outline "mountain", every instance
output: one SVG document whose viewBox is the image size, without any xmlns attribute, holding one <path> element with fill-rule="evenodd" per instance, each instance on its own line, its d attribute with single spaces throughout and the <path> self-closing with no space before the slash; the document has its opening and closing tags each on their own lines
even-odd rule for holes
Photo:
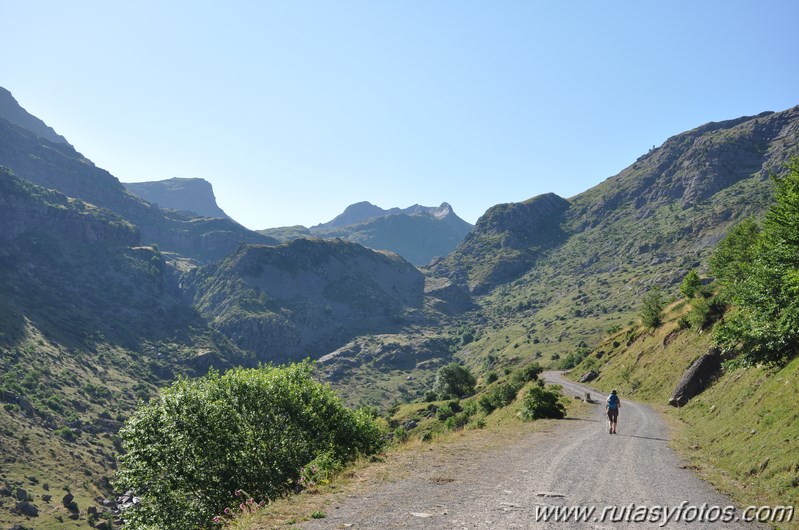
<svg viewBox="0 0 799 530">
<path fill-rule="evenodd" d="M 65 489 L 73 494 L 82 518 L 75 527 L 88 527 L 87 510 L 92 506 L 103 507 L 96 497 L 113 501 L 111 479 L 118 450 L 113 437 L 135 405 L 177 375 L 202 375 L 210 368 L 252 364 L 251 358 L 205 324 L 199 313 L 187 303 L 179 285 L 178 273 L 156 248 L 140 245 L 141 234 L 133 224 L 110 211 L 17 178 L 7 168 L 0 168 L 0 301 L 0 445 L 4 448 L 0 473 L 0 523 L 5 529 L 14 523 L 31 524 L 12 512 L 20 503 L 19 493 L 10 503 L 5 492 L 25 491 L 27 513 L 38 510 L 36 525 L 58 528 L 57 518 L 64 520 L 71 514 L 60 502 Z M 59 499 L 51 503 L 44 501 L 48 495 Z"/>
<path fill-rule="evenodd" d="M 53 143 L 69 144 L 65 138 L 57 133 L 40 119 L 32 115 L 22 108 L 12 94 L 7 89 L 0 87 L 0 118 L 31 132 L 40 138 Z"/>
<path fill-rule="evenodd" d="M 358 224 L 373 218 L 404 213 L 402 209 L 396 207 L 386 210 L 367 201 L 363 201 L 348 206 L 343 212 L 327 223 L 322 223 L 310 228 L 318 230 L 329 228 L 340 228 L 351 225 Z"/>
<path fill-rule="evenodd" d="M 129 183 L 123 183 L 126 189 L 141 198 L 162 208 L 188 212 L 204 217 L 217 218 L 230 218 L 217 204 L 212 185 L 207 181 L 200 178 L 173 178 L 160 181 Z"/>
<path fill-rule="evenodd" d="M 438 207 L 427 207 L 416 205 L 403 209 L 397 208 L 385 210 L 366 202 L 352 204 L 341 214 L 331 221 L 310 228 L 310 233 L 320 238 L 340 238 L 359 243 L 370 248 L 395 252 L 417 266 L 428 264 L 433 258 L 446 255 L 453 250 L 472 228 L 470 224 L 459 218 L 447 202 Z"/>
<path fill-rule="evenodd" d="M 96 166 L 67 143 L 53 143 L 26 129 L 0 118 L 0 165 L 11 169 L 17 177 L 24 178 L 45 188 L 58 190 L 70 197 L 110 210 L 136 225 L 141 233 L 143 243 L 158 244 L 160 248 L 200 262 L 219 260 L 242 243 L 274 244 L 278 241 L 249 230 L 230 219 L 210 219 L 175 211 L 165 211 L 133 195 L 110 173 Z"/>
<path fill-rule="evenodd" d="M 474 229 L 458 246 L 457 251 L 432 267 L 439 275 L 446 276 L 469 287 L 475 294 L 483 294 L 496 285 L 505 283 L 532 267 L 538 255 L 544 250 L 553 247 L 565 238 L 560 226 L 561 217 L 571 205 L 568 201 L 550 192 L 520 203 L 502 204 L 491 207 L 478 221 Z"/>
<path fill-rule="evenodd" d="M 112 495 L 116 432 L 135 404 L 178 375 L 193 376 L 216 368 L 313 357 L 319 359 L 318 374 L 342 392 L 350 403 L 368 403 L 385 408 L 396 400 L 420 399 L 431 389 L 437 367 L 455 360 L 465 364 L 483 381 L 535 360 L 555 367 L 609 338 L 614 349 L 632 345 L 627 355 L 638 360 L 635 339 L 618 332 L 637 318 L 640 298 L 655 284 L 672 294 L 689 269 L 703 270 L 713 246 L 736 221 L 763 214 L 773 194 L 770 172 L 779 174 L 790 156 L 799 154 L 799 107 L 790 110 L 708 124 L 672 137 L 615 176 L 572 198 L 548 194 L 489 208 L 470 233 L 448 205 L 385 210 L 362 203 L 333 225 L 319 227 L 282 229 L 287 243 L 244 229 L 231 220 L 162 209 L 130 193 L 114 176 L 97 167 L 66 143 L 52 141 L 0 117 L 0 162 L 14 169 L 0 169 L 0 408 L 0 444 L 4 449 L 0 474 L 0 525 L 25 524 L 23 516 L 13 514 L 22 488 L 40 513 L 37 525 L 55 527 L 71 513 L 59 502 L 44 499 L 68 489 L 80 508 L 75 526 L 88 525 L 88 509 Z M 385 241 L 398 248 L 412 239 L 425 252 L 447 240 L 455 250 L 419 269 L 394 252 L 372 250 L 348 239 L 359 239 L 373 248 Z M 460 239 L 423 239 L 437 230 L 458 235 Z M 654 353 L 666 341 L 653 340 Z"/>
<path fill-rule="evenodd" d="M 416 318 L 422 307 L 424 292 L 424 278 L 418 270 L 399 256 L 370 250 L 360 245 L 341 240 L 299 239 L 280 246 L 245 245 L 219 263 L 196 269 L 185 275 L 182 282 L 202 315 L 218 330 L 245 350 L 256 353 L 259 359 L 281 362 L 308 356 L 315 357 L 339 347 L 357 335 L 395 331 Z"/>
<path fill-rule="evenodd" d="M 768 175 L 783 173 L 789 157 L 799 155 L 799 106 L 782 112 L 772 112 L 716 123 L 710 123 L 670 138 L 615 176 L 565 202 L 550 196 L 540 218 L 550 217 L 542 226 L 533 218 L 524 218 L 546 195 L 519 204 L 494 207 L 480 219 L 471 235 L 449 256 L 425 270 L 430 276 L 447 278 L 479 295 L 480 318 L 490 323 L 481 339 L 463 350 L 462 355 L 477 362 L 487 351 L 499 359 L 529 356 L 544 359 L 563 356 L 597 343 L 607 331 L 634 319 L 642 296 L 655 284 L 672 293 L 689 269 L 703 269 L 714 245 L 732 225 L 748 217 L 762 215 L 773 196 L 773 184 Z"/>
</svg>

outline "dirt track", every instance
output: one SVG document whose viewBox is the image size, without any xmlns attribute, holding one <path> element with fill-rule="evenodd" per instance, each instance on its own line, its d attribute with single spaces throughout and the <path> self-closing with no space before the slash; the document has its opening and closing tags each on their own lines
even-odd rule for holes
<svg viewBox="0 0 799 530">
<path fill-rule="evenodd" d="M 623 395 L 618 435 L 608 435 L 603 404 L 596 404 L 586 418 L 552 421 L 550 430 L 529 433 L 519 439 L 478 451 L 453 444 L 447 453 L 421 451 L 407 462 L 399 479 L 371 484 L 357 494 L 334 499 L 323 519 L 310 521 L 300 526 L 305 529 L 350 528 L 386 529 L 391 528 L 456 529 L 569 528 L 616 529 L 672 528 L 714 529 L 761 528 L 753 524 L 676 520 L 676 514 L 664 527 L 662 515 L 654 522 L 628 522 L 622 508 L 636 505 L 626 513 L 631 517 L 655 517 L 654 513 L 642 514 L 640 506 L 673 508 L 685 504 L 681 517 L 698 516 L 704 503 L 709 516 L 720 515 L 714 507 L 725 508 L 733 503 L 694 475 L 667 445 L 668 431 L 658 414 L 646 405 L 627 401 Z M 536 521 L 536 511 L 551 506 L 578 506 L 595 507 L 596 511 L 583 522 Z M 583 395 L 587 390 L 602 403 L 606 396 L 561 378 L 558 373 L 546 373 L 548 381 L 562 384 L 567 395 Z M 603 520 L 601 516 L 606 506 L 618 508 Z"/>
</svg>

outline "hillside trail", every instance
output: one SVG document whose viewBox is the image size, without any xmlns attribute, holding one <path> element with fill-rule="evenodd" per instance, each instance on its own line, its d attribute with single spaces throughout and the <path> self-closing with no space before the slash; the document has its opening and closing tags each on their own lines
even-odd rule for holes
<svg viewBox="0 0 799 530">
<path fill-rule="evenodd" d="M 401 476 L 368 485 L 355 494 L 335 498 L 326 511 L 326 518 L 308 521 L 299 526 L 304 529 L 353 528 L 372 529 L 408 528 L 417 529 L 535 529 L 562 528 L 611 529 L 677 528 L 712 529 L 764 528 L 760 525 L 738 522 L 711 522 L 734 504 L 692 473 L 667 445 L 668 431 L 660 416 L 651 407 L 623 399 L 617 436 L 608 434 L 603 394 L 565 379 L 557 372 L 544 373 L 547 382 L 562 384 L 565 394 L 583 396 L 589 391 L 597 402 L 587 417 L 554 421 L 550 430 L 531 432 L 523 437 L 479 451 L 458 451 L 456 446 L 446 455 L 421 452 L 409 462 Z M 557 522 L 543 520 L 542 510 L 573 506 L 596 510 L 583 519 Z M 667 524 L 657 509 L 676 510 Z M 704 508 L 705 520 L 700 517 Z"/>
</svg>

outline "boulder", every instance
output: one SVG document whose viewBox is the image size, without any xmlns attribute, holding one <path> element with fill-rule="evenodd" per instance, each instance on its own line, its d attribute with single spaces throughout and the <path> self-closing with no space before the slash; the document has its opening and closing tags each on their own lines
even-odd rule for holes
<svg viewBox="0 0 799 530">
<path fill-rule="evenodd" d="M 20 487 L 16 488 L 15 496 L 18 501 L 23 502 L 30 500 L 30 497 L 26 490 Z"/>
<path fill-rule="evenodd" d="M 30 517 L 38 516 L 39 509 L 34 505 L 26 501 L 21 502 L 17 502 L 14 510 L 16 513 Z"/>
<path fill-rule="evenodd" d="M 719 349 L 715 347 L 711 347 L 708 351 L 693 363 L 683 375 L 669 401 L 669 404 L 676 407 L 680 407 L 684 405 L 692 398 L 705 390 L 714 377 L 717 375 L 721 367 L 721 353 Z"/>
<path fill-rule="evenodd" d="M 580 383 L 584 383 L 592 381 L 598 377 L 599 373 L 593 370 L 587 372 L 580 377 L 579 381 Z"/>
</svg>

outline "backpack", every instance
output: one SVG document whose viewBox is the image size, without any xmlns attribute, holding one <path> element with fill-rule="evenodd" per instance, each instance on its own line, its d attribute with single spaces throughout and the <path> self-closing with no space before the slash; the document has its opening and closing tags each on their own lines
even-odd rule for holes
<svg viewBox="0 0 799 530">
<path fill-rule="evenodd" d="M 613 394 L 611 394 L 607 399 L 607 404 L 608 408 L 614 409 L 618 408 L 619 403 L 619 399 L 617 395 Z"/>
</svg>

